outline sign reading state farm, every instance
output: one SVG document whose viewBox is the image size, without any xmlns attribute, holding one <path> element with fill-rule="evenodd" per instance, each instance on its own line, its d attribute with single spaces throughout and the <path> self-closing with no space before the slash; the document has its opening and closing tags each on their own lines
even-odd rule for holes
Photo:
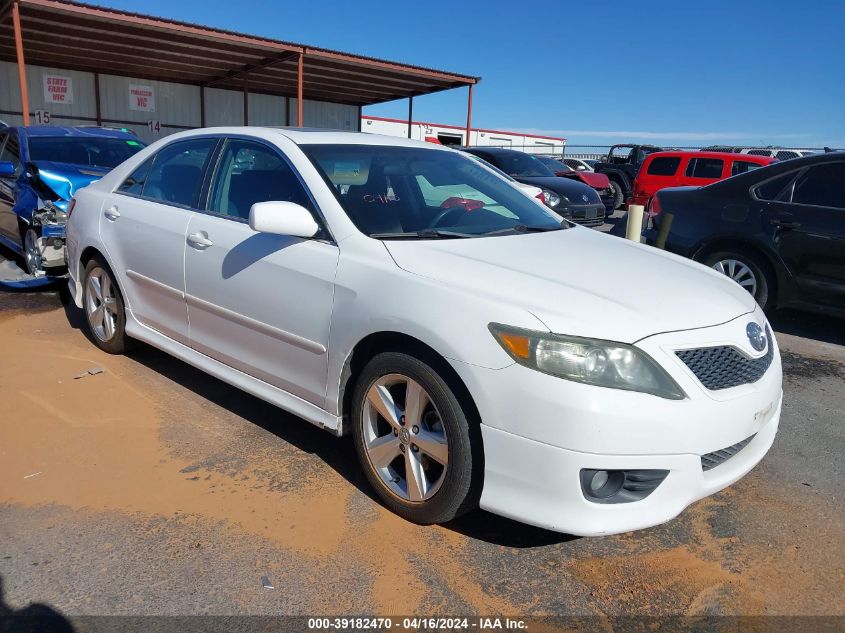
<svg viewBox="0 0 845 633">
<path fill-rule="evenodd" d="M 151 112 L 155 112 L 155 95 L 154 90 L 151 86 L 131 84 L 129 86 L 129 106 L 131 110 Z"/>
<path fill-rule="evenodd" d="M 55 103 L 66 104 L 73 104 L 73 86 L 71 77 L 51 75 L 46 75 L 43 77 L 44 89 L 44 97 L 45 103 L 51 104 Z"/>
</svg>

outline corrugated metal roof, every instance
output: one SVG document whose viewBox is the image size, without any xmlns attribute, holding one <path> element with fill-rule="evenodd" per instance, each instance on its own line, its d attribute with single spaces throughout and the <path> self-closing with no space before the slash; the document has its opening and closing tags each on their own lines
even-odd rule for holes
<svg viewBox="0 0 845 633">
<path fill-rule="evenodd" d="M 152 79 L 166 80 L 241 90 L 246 80 L 250 91 L 292 96 L 297 94 L 297 67 L 299 54 L 304 53 L 303 86 L 305 98 L 358 105 L 366 105 L 478 83 L 477 77 L 295 43 L 67 0 L 19 0 L 26 63 Z M 0 59 L 15 60 L 14 39 L 9 8 L 14 0 L 5 0 L 0 11 Z"/>
</svg>

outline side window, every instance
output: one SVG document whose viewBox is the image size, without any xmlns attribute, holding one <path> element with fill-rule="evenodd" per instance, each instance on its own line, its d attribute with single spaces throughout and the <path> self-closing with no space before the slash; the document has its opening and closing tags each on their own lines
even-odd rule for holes
<svg viewBox="0 0 845 633">
<path fill-rule="evenodd" d="M 686 170 L 686 176 L 694 178 L 719 179 L 722 174 L 724 163 L 723 159 L 703 158 L 692 158 L 689 163 Z"/>
<path fill-rule="evenodd" d="M 143 190 L 144 184 L 152 166 L 155 156 L 146 160 L 137 168 L 132 173 L 121 185 L 117 190 L 121 192 L 136 195 L 141 195 Z"/>
<path fill-rule="evenodd" d="M 202 182 L 204 164 L 218 139 L 212 138 L 202 138 L 193 140 L 178 141 L 166 146 L 155 155 L 151 168 L 145 178 L 142 191 L 144 197 L 170 204 L 192 207 L 196 207 Z"/>
<path fill-rule="evenodd" d="M 661 176 L 671 176 L 675 174 L 681 162 L 681 157 L 658 157 L 651 160 L 647 170 L 647 174 Z"/>
<path fill-rule="evenodd" d="M 275 150 L 253 141 L 234 139 L 227 142 L 214 177 L 208 207 L 209 211 L 248 221 L 251 206 L 257 202 L 272 201 L 290 201 L 310 209 L 311 205 L 307 194 L 292 168 Z"/>
<path fill-rule="evenodd" d="M 775 157 L 779 160 L 787 160 L 799 157 L 798 153 L 794 151 L 790 151 L 778 151 Z"/>
<path fill-rule="evenodd" d="M 782 199 L 784 193 L 787 186 L 791 184 L 797 172 L 793 171 L 763 182 L 753 192 L 758 199 L 772 201 Z"/>
<path fill-rule="evenodd" d="M 20 167 L 20 153 L 18 135 L 13 131 L 8 133 L 8 137 L 2 152 L 0 155 L 0 162 L 12 162 L 14 165 L 17 172 Z"/>
<path fill-rule="evenodd" d="M 764 166 L 754 162 L 739 160 L 735 160 L 732 165 L 731 172 L 731 176 L 736 175 L 748 172 L 759 168 Z"/>
<path fill-rule="evenodd" d="M 836 162 L 812 167 L 798 179 L 795 185 L 792 198 L 792 203 L 831 207 L 845 209 L 845 189 L 841 186 L 845 178 L 845 162 Z"/>
</svg>

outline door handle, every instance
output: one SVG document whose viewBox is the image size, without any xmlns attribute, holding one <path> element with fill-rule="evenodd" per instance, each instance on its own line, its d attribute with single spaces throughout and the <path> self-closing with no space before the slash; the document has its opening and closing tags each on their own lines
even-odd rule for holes
<svg viewBox="0 0 845 633">
<path fill-rule="evenodd" d="M 213 245 L 213 241 L 208 238 L 207 234 L 204 231 L 191 234 L 187 237 L 187 242 L 193 247 L 199 250 L 203 250 Z"/>
<path fill-rule="evenodd" d="M 120 217 L 120 213 L 116 205 L 112 205 L 112 206 L 104 210 L 103 214 L 109 221 L 114 221 Z"/>
<path fill-rule="evenodd" d="M 785 229 L 796 229 L 801 227 L 801 223 L 782 220 L 776 219 L 771 219 L 770 224 L 777 227 Z"/>
</svg>

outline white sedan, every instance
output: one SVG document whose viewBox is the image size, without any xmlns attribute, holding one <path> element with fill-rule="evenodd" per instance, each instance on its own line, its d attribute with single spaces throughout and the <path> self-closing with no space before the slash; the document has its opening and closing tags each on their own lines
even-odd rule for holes
<svg viewBox="0 0 845 633">
<path fill-rule="evenodd" d="M 77 194 L 68 225 L 69 285 L 77 306 L 84 309 L 94 342 L 106 352 L 121 353 L 135 340 L 144 341 L 338 435 L 351 433 L 365 475 L 386 506 L 418 523 L 442 523 L 477 506 L 524 522 L 581 536 L 617 533 L 666 522 L 694 501 L 725 487 L 749 472 L 773 444 L 781 412 L 782 376 L 778 347 L 763 313 L 742 287 L 711 269 L 657 250 L 569 224 L 476 161 L 459 152 L 419 142 L 360 133 L 235 127 L 203 129 L 176 134 L 153 144 Z"/>
</svg>

